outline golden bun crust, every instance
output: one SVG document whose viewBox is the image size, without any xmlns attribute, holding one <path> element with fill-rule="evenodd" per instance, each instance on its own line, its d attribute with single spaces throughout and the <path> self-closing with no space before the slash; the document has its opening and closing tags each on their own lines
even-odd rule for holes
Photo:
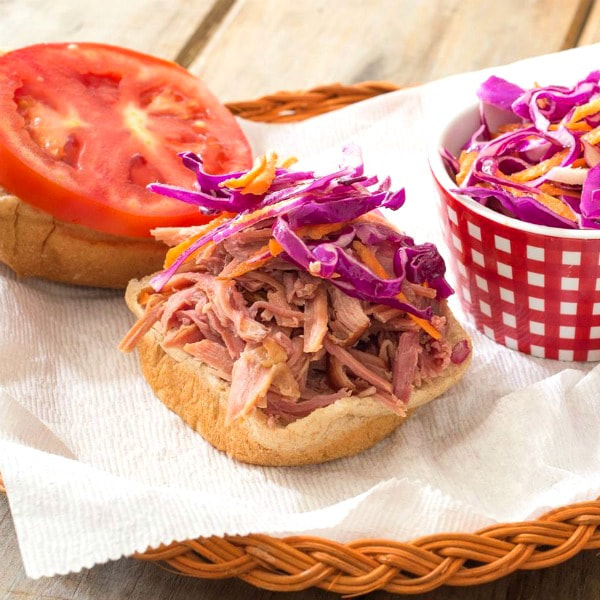
<svg viewBox="0 0 600 600">
<path fill-rule="evenodd" d="M 358 453 L 371 447 L 392 433 L 406 418 L 392 413 L 373 398 L 344 398 L 286 426 L 270 427 L 263 412 L 256 409 L 247 419 L 238 419 L 226 427 L 225 420 L 228 400 L 229 384 L 214 374 L 210 367 L 180 350 L 161 347 L 161 333 L 154 327 L 139 342 L 138 351 L 144 376 L 159 399 L 216 448 L 245 463 L 269 466 L 295 466 L 320 463 Z M 460 365 L 451 364 L 445 375 L 414 391 L 408 406 L 409 412 L 441 395 L 461 378 L 470 361 L 470 356 Z M 126 292 L 126 303 L 138 318 L 143 312 L 137 300 L 141 291 L 148 288 L 148 277 L 143 280 L 130 282 Z M 448 311 L 448 338 L 451 344 L 470 338 Z"/>
<path fill-rule="evenodd" d="M 129 238 L 95 231 L 86 227 L 61 221 L 8 193 L 0 188 L 0 260 L 12 269 L 21 277 L 39 277 L 65 283 L 85 286 L 124 289 L 130 279 L 138 278 L 158 270 L 162 267 L 167 247 L 151 238 Z"/>
</svg>

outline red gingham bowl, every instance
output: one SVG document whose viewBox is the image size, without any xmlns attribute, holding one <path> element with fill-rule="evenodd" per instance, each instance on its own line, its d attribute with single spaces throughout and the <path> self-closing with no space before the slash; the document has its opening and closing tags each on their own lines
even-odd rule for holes
<svg viewBox="0 0 600 600">
<path fill-rule="evenodd" d="M 477 108 L 473 107 L 456 117 L 436 138 L 429 157 L 430 166 L 439 194 L 442 223 L 450 253 L 449 264 L 463 309 L 473 320 L 478 330 L 497 342 L 516 350 L 539 357 L 571 361 L 600 361 L 600 231 L 560 229 L 526 223 L 500 214 L 480 205 L 470 198 L 451 192 L 457 186 L 447 172 L 437 150 L 445 146 L 455 155 L 479 124 Z"/>
</svg>

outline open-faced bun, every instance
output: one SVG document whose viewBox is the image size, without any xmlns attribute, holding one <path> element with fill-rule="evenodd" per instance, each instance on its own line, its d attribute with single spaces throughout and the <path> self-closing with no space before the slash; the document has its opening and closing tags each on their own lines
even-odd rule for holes
<svg viewBox="0 0 600 600">
<path fill-rule="evenodd" d="M 70 284 L 107 288 L 125 288 L 130 279 L 142 277 L 161 268 L 167 248 L 163 243 L 150 238 L 134 238 L 118 236 L 100 232 L 82 226 L 61 221 L 8 193 L 0 188 L 0 260 L 22 277 L 38 277 Z"/>
<path fill-rule="evenodd" d="M 241 462 L 271 466 L 294 466 L 319 463 L 358 453 L 371 447 L 394 431 L 406 418 L 394 414 L 373 398 L 344 397 L 330 405 L 316 410 L 309 415 L 285 426 L 280 425 L 270 426 L 264 413 L 255 409 L 249 417 L 236 420 L 226 427 L 225 422 L 228 401 L 229 383 L 216 376 L 210 367 L 180 350 L 161 346 L 161 334 L 155 325 L 137 345 L 143 374 L 158 398 L 215 447 Z M 409 412 L 441 395 L 461 378 L 469 363 L 471 353 L 461 364 L 450 364 L 444 375 L 413 391 L 408 407 Z M 126 292 L 127 304 L 137 318 L 144 312 L 138 301 L 141 290 L 148 289 L 148 278 L 130 282 Z M 469 340 L 467 335 L 449 311 L 446 315 L 448 324 L 447 339 L 452 345 L 462 340 Z"/>
</svg>

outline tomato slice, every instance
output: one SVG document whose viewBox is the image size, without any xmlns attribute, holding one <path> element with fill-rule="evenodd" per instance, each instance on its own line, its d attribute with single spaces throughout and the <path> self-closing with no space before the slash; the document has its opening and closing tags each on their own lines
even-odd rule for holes
<svg viewBox="0 0 600 600">
<path fill-rule="evenodd" d="M 195 175 L 182 165 L 178 152 L 192 151 L 202 156 L 207 172 L 222 173 L 250 168 L 252 163 L 249 144 L 232 115 L 210 92 L 201 81 L 176 64 L 129 50 L 101 44 L 78 43 L 74 44 L 41 44 L 10 52 L 0 58 L 0 184 L 23 200 L 63 220 L 118 235 L 148 237 L 150 228 L 161 226 L 183 226 L 205 222 L 210 219 L 193 206 L 149 192 L 144 188 L 148 183 L 156 181 L 187 187 L 194 186 Z"/>
</svg>

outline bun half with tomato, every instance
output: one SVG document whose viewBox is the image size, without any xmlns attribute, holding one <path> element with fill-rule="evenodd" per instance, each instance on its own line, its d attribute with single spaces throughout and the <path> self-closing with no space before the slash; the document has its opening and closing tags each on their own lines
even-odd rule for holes
<svg viewBox="0 0 600 600">
<path fill-rule="evenodd" d="M 272 153 L 257 160 L 253 169 L 222 176 L 207 175 L 198 156 L 186 154 L 183 162 L 196 173 L 198 185 L 194 192 L 163 184 L 150 186 L 153 191 L 221 213 L 208 225 L 187 230 L 157 230 L 157 236 L 171 245 L 163 272 L 129 284 L 125 299 L 138 320 L 120 344 L 123 352 L 138 348 L 143 373 L 159 399 L 218 449 L 243 462 L 279 467 L 319 463 L 361 452 L 391 434 L 413 410 L 439 396 L 459 380 L 470 362 L 471 342 L 448 308 L 446 298 L 453 292 L 444 277 L 445 263 L 433 244 L 416 244 L 412 238 L 396 230 L 377 209 L 398 209 L 404 202 L 404 191 L 391 191 L 389 179 L 366 176 L 358 148 L 348 147 L 342 167 L 325 175 L 291 170 Z"/>
<path fill-rule="evenodd" d="M 196 207 L 147 191 L 147 183 L 164 181 L 186 187 L 194 185 L 194 176 L 177 157 L 178 153 L 191 151 L 202 156 L 209 173 L 222 173 L 251 167 L 251 152 L 244 135 L 231 114 L 198 79 L 174 63 L 128 50 L 99 44 L 81 43 L 73 44 L 43 44 L 12 51 L 0 58 L 0 260 L 22 276 L 37 276 L 78 285 L 123 288 L 131 278 L 154 272 L 161 267 L 167 247 L 150 235 L 153 227 L 182 227 L 206 223 L 211 217 Z"/>
</svg>

